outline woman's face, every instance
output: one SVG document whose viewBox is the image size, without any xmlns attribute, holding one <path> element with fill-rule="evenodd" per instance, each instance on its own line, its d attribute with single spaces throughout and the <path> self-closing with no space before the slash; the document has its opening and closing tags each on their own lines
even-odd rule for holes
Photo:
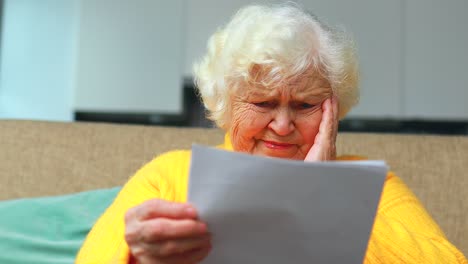
<svg viewBox="0 0 468 264">
<path fill-rule="evenodd" d="M 234 150 L 264 156 L 303 160 L 312 146 L 317 135 L 322 117 L 322 102 L 333 94 L 329 82 L 318 74 L 312 73 L 297 78 L 280 87 L 275 88 L 261 87 L 242 87 L 231 98 L 231 109 L 228 121 L 229 132 Z"/>
</svg>

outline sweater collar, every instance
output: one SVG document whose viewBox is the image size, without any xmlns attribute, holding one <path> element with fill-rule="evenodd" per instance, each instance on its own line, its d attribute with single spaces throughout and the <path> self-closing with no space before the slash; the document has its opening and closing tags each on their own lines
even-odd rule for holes
<svg viewBox="0 0 468 264">
<path fill-rule="evenodd" d="M 226 133 L 224 139 L 224 143 L 221 145 L 219 146 L 226 150 L 234 151 L 233 150 L 233 148 L 232 143 L 230 137 L 228 133 Z"/>
</svg>

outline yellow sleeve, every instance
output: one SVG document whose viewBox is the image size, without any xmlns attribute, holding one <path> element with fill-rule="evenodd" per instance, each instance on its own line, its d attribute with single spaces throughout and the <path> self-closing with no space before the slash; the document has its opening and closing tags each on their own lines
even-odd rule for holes
<svg viewBox="0 0 468 264">
<path fill-rule="evenodd" d="M 89 233 L 76 258 L 76 264 L 127 264 L 130 260 L 130 256 L 129 249 L 124 238 L 125 225 L 124 220 L 124 216 L 127 210 L 147 200 L 155 198 L 170 200 L 179 200 L 182 198 L 174 197 L 174 192 L 171 186 L 175 184 L 167 182 L 173 175 L 176 179 L 178 174 L 186 173 L 184 162 L 189 159 L 189 155 L 188 151 L 174 151 L 162 155 L 154 159 L 139 170 L 124 186 L 112 204 L 97 221 Z M 175 182 L 176 187 L 185 185 L 179 182 Z"/>
<path fill-rule="evenodd" d="M 368 247 L 364 263 L 368 264 L 383 263 L 468 263 L 463 254 L 453 245 L 449 242 L 443 233 L 424 208 L 416 197 L 402 181 L 402 180 L 390 173 L 386 181 Z"/>
</svg>

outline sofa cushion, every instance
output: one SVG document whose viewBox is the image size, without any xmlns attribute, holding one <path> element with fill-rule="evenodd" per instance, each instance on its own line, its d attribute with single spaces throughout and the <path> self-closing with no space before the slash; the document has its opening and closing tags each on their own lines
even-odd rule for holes
<svg viewBox="0 0 468 264">
<path fill-rule="evenodd" d="M 94 223 L 115 198 L 120 188 L 101 189 L 67 195 L 36 198 L 11 200 L 0 202 L 0 263 L 18 264 L 73 263 L 78 250 L 87 234 Z"/>
</svg>

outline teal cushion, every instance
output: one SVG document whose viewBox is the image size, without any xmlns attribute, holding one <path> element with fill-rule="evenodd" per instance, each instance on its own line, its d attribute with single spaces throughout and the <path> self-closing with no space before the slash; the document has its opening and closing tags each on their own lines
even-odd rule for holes
<svg viewBox="0 0 468 264">
<path fill-rule="evenodd" d="M 74 263 L 75 257 L 87 234 L 97 219 L 112 202 L 121 188 L 102 189 L 66 195 L 47 197 L 10 200 L 0 202 L 0 263 L 17 264 L 38 264 L 65 263 L 70 264 Z"/>
</svg>

